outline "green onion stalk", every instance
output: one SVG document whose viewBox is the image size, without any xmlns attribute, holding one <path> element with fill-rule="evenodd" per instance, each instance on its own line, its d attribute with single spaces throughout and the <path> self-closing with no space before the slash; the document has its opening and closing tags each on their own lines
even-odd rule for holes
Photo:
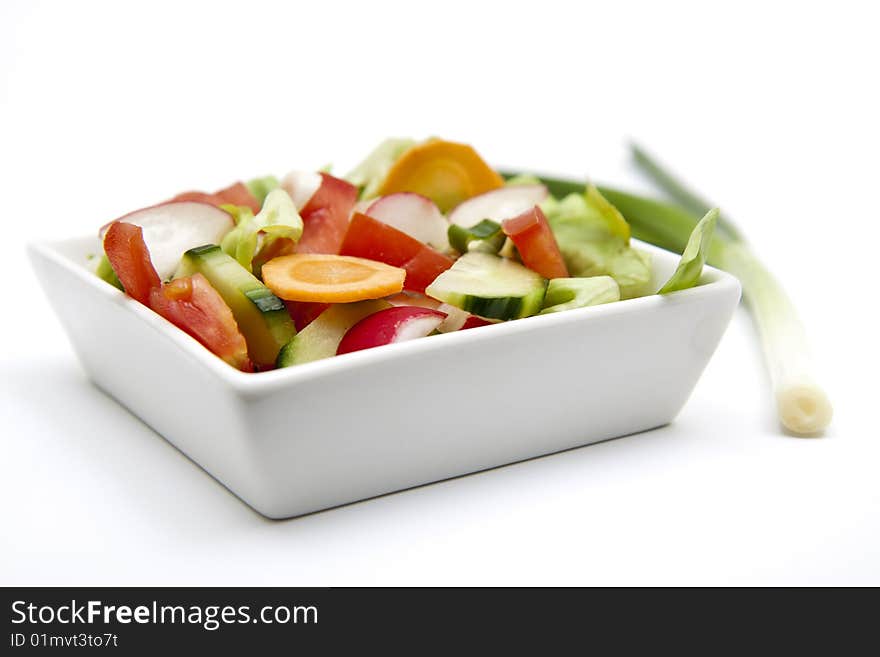
<svg viewBox="0 0 880 657">
<path fill-rule="evenodd" d="M 826 394 L 814 377 L 810 353 L 803 326 L 789 298 L 780 284 L 750 248 L 740 231 L 727 216 L 721 214 L 718 218 L 715 233 L 707 258 L 709 263 L 736 276 L 742 284 L 744 298 L 758 330 L 780 420 L 785 428 L 796 435 L 818 435 L 828 426 L 832 416 L 832 407 Z M 683 251 L 694 228 L 700 219 L 712 206 L 690 190 L 641 148 L 632 146 L 633 156 L 640 169 L 672 199 L 672 203 L 650 198 L 603 186 L 597 188 L 627 219 L 635 238 L 677 253 Z M 539 176 L 552 195 L 558 198 L 574 193 L 583 193 L 584 182 Z"/>
</svg>

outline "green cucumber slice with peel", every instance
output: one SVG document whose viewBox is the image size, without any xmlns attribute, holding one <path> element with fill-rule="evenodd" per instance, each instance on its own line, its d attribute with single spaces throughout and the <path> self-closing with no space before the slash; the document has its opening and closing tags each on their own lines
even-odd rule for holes
<svg viewBox="0 0 880 657">
<path fill-rule="evenodd" d="M 295 326 L 283 302 L 250 272 L 216 245 L 206 245 L 185 251 L 177 275 L 181 276 L 202 273 L 231 309 L 238 325 L 247 342 L 249 355 L 258 366 L 264 367 L 273 365 L 281 348 L 296 334 Z"/>
<path fill-rule="evenodd" d="M 440 274 L 426 290 L 427 295 L 481 317 L 504 320 L 516 319 L 537 314 L 541 309 L 547 286 L 547 280 L 524 266 L 512 260 L 486 253 L 470 252 L 460 257 L 450 269 Z"/>
<path fill-rule="evenodd" d="M 276 363 L 279 368 L 288 367 L 335 356 L 341 341 L 350 328 L 369 315 L 392 306 L 389 302 L 379 300 L 370 300 L 361 302 L 338 304 L 333 305 L 323 312 L 287 343 L 280 351 Z"/>
</svg>

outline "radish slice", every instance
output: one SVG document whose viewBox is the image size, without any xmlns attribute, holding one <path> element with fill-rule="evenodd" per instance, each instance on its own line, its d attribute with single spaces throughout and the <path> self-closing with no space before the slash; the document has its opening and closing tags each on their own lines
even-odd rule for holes
<svg viewBox="0 0 880 657">
<path fill-rule="evenodd" d="M 234 226 L 234 222 L 230 214 L 210 204 L 190 201 L 168 202 L 135 211 L 114 220 L 140 226 L 154 267 L 162 280 L 167 280 L 174 274 L 185 251 L 200 246 L 211 244 L 219 244 L 222 239 Z M 98 234 L 102 241 L 107 230 L 114 221 L 103 226 Z"/>
<path fill-rule="evenodd" d="M 289 194 L 299 212 L 303 209 L 321 185 L 323 180 L 320 173 L 307 171 L 291 171 L 280 181 L 280 187 Z"/>
<path fill-rule="evenodd" d="M 448 315 L 437 328 L 438 332 L 445 333 L 457 331 L 462 328 L 471 319 L 479 319 L 467 312 L 449 304 L 441 302 L 421 294 L 403 291 L 399 294 L 384 298 L 386 301 L 394 306 L 404 306 L 426 308 L 439 311 Z"/>
<path fill-rule="evenodd" d="M 351 216 L 357 213 L 367 214 L 367 209 L 376 202 L 377 198 L 372 198 L 368 199 L 363 199 L 356 202 L 352 209 Z"/>
<path fill-rule="evenodd" d="M 426 336 L 436 330 L 446 317 L 445 313 L 426 308 L 410 306 L 398 306 L 383 310 L 368 316 L 357 323 L 345 334 L 337 350 L 337 354 L 343 354 L 388 344 L 406 341 Z"/>
<path fill-rule="evenodd" d="M 433 313 L 420 317 L 414 317 L 405 322 L 401 323 L 397 328 L 392 341 L 394 343 L 406 341 L 426 336 L 437 329 L 442 320 L 439 316 Z"/>
<path fill-rule="evenodd" d="M 422 242 L 442 252 L 449 250 L 447 232 L 449 224 L 434 202 L 419 194 L 408 192 L 400 192 L 379 198 L 367 208 L 365 214 L 397 229 Z"/>
<path fill-rule="evenodd" d="M 548 196 L 548 190 L 544 185 L 536 184 L 534 185 L 514 185 L 493 190 L 474 197 L 463 202 L 454 208 L 449 215 L 450 223 L 470 228 L 486 218 L 499 223 L 504 220 L 521 214 L 544 201 Z"/>
</svg>

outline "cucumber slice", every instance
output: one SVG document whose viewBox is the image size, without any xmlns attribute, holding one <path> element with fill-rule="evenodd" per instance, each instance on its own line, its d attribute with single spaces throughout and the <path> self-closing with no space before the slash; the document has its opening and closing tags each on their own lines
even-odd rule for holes
<svg viewBox="0 0 880 657">
<path fill-rule="evenodd" d="M 282 300 L 276 296 L 252 274 L 216 245 L 208 245 L 186 250 L 177 275 L 189 275 L 200 272 L 218 292 L 230 308 L 247 343 L 250 358 L 259 366 L 265 367 L 274 364 L 280 350 L 296 333 L 294 324 Z"/>
<path fill-rule="evenodd" d="M 478 251 L 488 253 L 498 253 L 505 241 L 505 235 L 500 224 L 489 219 L 485 219 L 471 227 L 465 227 L 453 224 L 449 226 L 447 231 L 449 243 L 458 253 L 466 253 L 470 251 Z"/>
<path fill-rule="evenodd" d="M 278 368 L 287 367 L 330 357 L 335 355 L 342 339 L 351 327 L 362 319 L 379 311 L 391 307 L 390 303 L 380 300 L 370 300 L 353 303 L 335 304 L 323 312 L 283 347 L 279 353 L 276 364 Z"/>
<path fill-rule="evenodd" d="M 471 252 L 460 257 L 450 269 L 440 274 L 426 290 L 427 295 L 482 317 L 505 320 L 520 318 L 537 314 L 541 309 L 547 285 L 547 280 L 519 263 L 487 253 Z"/>
</svg>

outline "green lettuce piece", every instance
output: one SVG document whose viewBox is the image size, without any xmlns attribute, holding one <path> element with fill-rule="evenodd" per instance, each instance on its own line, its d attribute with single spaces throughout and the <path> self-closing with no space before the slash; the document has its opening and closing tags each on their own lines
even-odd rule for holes
<svg viewBox="0 0 880 657">
<path fill-rule="evenodd" d="M 588 205 L 601 219 L 609 232 L 623 239 L 626 245 L 629 245 L 631 235 L 631 231 L 628 223 L 618 209 L 605 198 L 594 185 L 588 183 L 585 195 L 585 199 Z"/>
<path fill-rule="evenodd" d="M 302 236 L 303 222 L 290 196 L 282 188 L 276 188 L 268 193 L 258 214 L 255 217 L 249 208 L 238 206 L 221 206 L 231 214 L 236 222 L 236 227 L 225 236 L 221 242 L 221 249 L 250 271 L 255 257 L 262 251 L 270 248 L 278 238 L 288 238 L 296 242 Z"/>
<path fill-rule="evenodd" d="M 710 210 L 699 222 L 693 230 L 676 269 L 670 278 L 660 289 L 658 294 L 664 294 L 693 287 L 698 283 L 704 266 L 720 211 L 716 208 Z"/>
<path fill-rule="evenodd" d="M 248 207 L 225 204 L 219 207 L 233 216 L 236 227 L 224 236 L 221 242 L 221 249 L 250 271 L 251 261 L 257 250 L 257 237 L 258 231 L 255 227 L 253 211 Z"/>
<path fill-rule="evenodd" d="M 240 206 L 232 204 L 222 204 L 220 208 L 231 215 L 236 226 L 243 222 L 243 221 L 252 219 L 254 215 L 252 209 L 247 206 Z"/>
<path fill-rule="evenodd" d="M 547 314 L 589 306 L 613 302 L 620 300 L 620 290 L 616 280 L 609 276 L 597 276 L 585 278 L 560 278 L 550 279 L 543 303 L 544 307 L 540 314 Z"/>
<path fill-rule="evenodd" d="M 375 196 L 379 187 L 393 165 L 405 151 L 416 144 L 415 140 L 407 138 L 389 138 L 381 143 L 358 165 L 344 177 L 347 181 L 361 189 L 360 198 L 366 199 Z"/>
<path fill-rule="evenodd" d="M 588 185 L 585 194 L 569 194 L 560 200 L 550 197 L 540 205 L 550 224 L 570 274 L 574 277 L 612 276 L 619 286 L 621 299 L 632 298 L 650 293 L 652 274 L 650 255 L 630 247 L 630 229 L 620 212 L 592 185 Z"/>
<path fill-rule="evenodd" d="M 274 176 L 271 175 L 252 179 L 245 183 L 246 186 L 251 193 L 258 201 L 262 205 L 269 193 L 280 186 L 279 180 Z"/>
<path fill-rule="evenodd" d="M 505 180 L 505 186 L 530 185 L 543 184 L 541 180 L 538 177 L 531 174 L 517 174 Z"/>
</svg>

